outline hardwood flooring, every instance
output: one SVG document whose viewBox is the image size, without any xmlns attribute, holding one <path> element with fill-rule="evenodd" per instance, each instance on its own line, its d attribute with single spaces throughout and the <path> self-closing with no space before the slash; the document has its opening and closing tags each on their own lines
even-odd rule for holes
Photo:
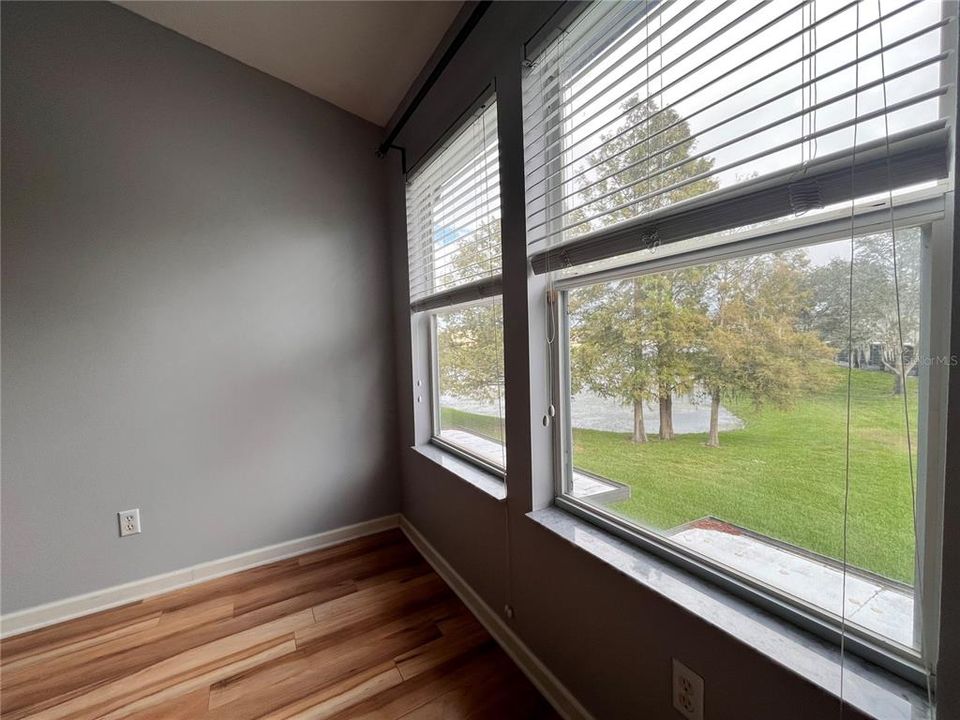
<svg viewBox="0 0 960 720">
<path fill-rule="evenodd" d="M 5 720 L 33 719 L 130 718 L 137 720 L 361 718 L 365 720 L 460 718 L 556 718 L 556 714 L 472 615 L 398 530 L 391 530 L 0 641 L 0 716 Z"/>
</svg>

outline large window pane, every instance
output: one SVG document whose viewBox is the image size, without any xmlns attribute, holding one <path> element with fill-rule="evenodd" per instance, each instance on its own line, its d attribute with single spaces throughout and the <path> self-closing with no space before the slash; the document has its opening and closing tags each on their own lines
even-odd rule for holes
<svg viewBox="0 0 960 720">
<path fill-rule="evenodd" d="M 914 647 L 913 591 L 915 560 L 914 501 L 917 478 L 918 373 L 921 365 L 922 229 L 914 228 L 897 232 L 896 243 L 885 233 L 659 272 L 575 288 L 567 292 L 571 443 L 566 493 L 670 539 L 687 550 L 832 615 L 839 616 L 844 595 L 847 621 L 907 647 Z M 843 583 L 843 559 L 848 563 L 846 588 Z"/>
<path fill-rule="evenodd" d="M 501 468 L 506 467 L 504 420 L 504 400 L 502 306 L 500 298 L 491 301 L 436 313 L 435 321 L 437 393 L 436 400 L 437 413 L 435 435 L 469 454 Z"/>
</svg>

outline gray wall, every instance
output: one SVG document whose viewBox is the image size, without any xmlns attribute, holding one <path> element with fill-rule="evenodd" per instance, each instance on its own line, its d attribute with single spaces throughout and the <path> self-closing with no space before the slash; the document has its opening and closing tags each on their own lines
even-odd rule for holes
<svg viewBox="0 0 960 720">
<path fill-rule="evenodd" d="M 501 504 L 410 448 L 430 434 L 426 423 L 414 423 L 413 383 L 419 370 L 412 363 L 405 252 L 403 180 L 398 159 L 394 159 L 390 207 L 394 261 L 395 311 L 403 481 L 402 511 L 497 613 L 508 603 L 514 607 L 513 629 L 597 718 L 679 718 L 670 705 L 671 658 L 678 658 L 705 677 L 707 713 L 711 720 L 734 718 L 823 718 L 841 716 L 838 701 L 770 660 L 591 557 L 530 520 L 525 514 L 551 502 L 550 433 L 540 422 L 548 402 L 544 381 L 545 353 L 541 280 L 528 275 L 524 231 L 520 77 L 523 43 L 548 21 L 555 3 L 497 3 L 492 6 L 398 140 L 414 165 L 491 81 L 495 81 L 499 105 L 503 231 L 508 501 Z M 957 639 L 944 637 L 945 653 L 954 659 Z M 958 607 L 956 592 L 944 596 L 945 612 Z M 948 677 L 941 672 L 941 682 L 960 687 L 956 672 Z M 849 707 L 842 717 L 859 717 Z"/>
<path fill-rule="evenodd" d="M 3 417 L 2 610 L 8 612 L 398 511 L 394 369 L 387 277 L 384 165 L 372 156 L 381 130 L 318 99 L 128 12 L 107 3 L 2 3 L 2 413 Z M 133 506 L 142 509 L 143 535 L 118 539 L 116 512 Z"/>
</svg>

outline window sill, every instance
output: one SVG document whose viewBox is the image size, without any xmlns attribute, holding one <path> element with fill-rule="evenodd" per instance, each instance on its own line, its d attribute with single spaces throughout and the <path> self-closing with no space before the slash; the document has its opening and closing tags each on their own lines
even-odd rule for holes
<svg viewBox="0 0 960 720">
<path fill-rule="evenodd" d="M 506 501 L 506 486 L 503 480 L 495 474 L 486 471 L 431 443 L 411 447 L 415 452 L 439 465 L 450 473 L 489 496 L 498 501 Z"/>
<path fill-rule="evenodd" d="M 702 619 L 832 695 L 839 697 L 841 661 L 839 649 L 681 569 L 642 550 L 556 507 L 550 507 L 527 514 L 533 521 L 635 581 Z M 933 718 L 933 712 L 924 693 L 914 685 L 848 654 L 843 661 L 843 699 L 849 705 L 877 720 L 924 720 Z"/>
</svg>

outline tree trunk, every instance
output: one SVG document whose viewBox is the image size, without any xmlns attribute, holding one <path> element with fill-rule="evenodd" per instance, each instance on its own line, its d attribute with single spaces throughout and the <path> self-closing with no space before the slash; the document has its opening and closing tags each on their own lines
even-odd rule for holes
<svg viewBox="0 0 960 720">
<path fill-rule="evenodd" d="M 669 392 L 661 392 L 659 400 L 659 416 L 660 420 L 659 433 L 660 440 L 670 440 L 674 439 L 674 433 L 672 419 L 672 394 Z"/>
<path fill-rule="evenodd" d="M 707 442 L 707 446 L 716 448 L 719 447 L 719 418 L 720 394 L 716 392 L 711 395 L 711 402 L 709 428 L 709 433 Z"/>
<path fill-rule="evenodd" d="M 901 368 L 898 367 L 894 372 L 894 377 L 893 396 L 900 396 L 904 393 L 903 377 Z"/>
<path fill-rule="evenodd" d="M 901 396 L 905 390 L 904 386 L 906 377 L 908 377 L 915 367 L 917 363 L 916 359 L 905 365 L 903 363 L 902 358 L 894 358 L 899 361 L 893 366 L 886 364 L 884 365 L 893 373 L 894 377 L 893 396 Z"/>
<path fill-rule="evenodd" d="M 635 400 L 634 405 L 633 442 L 638 443 L 646 443 L 648 440 L 645 428 L 645 424 L 643 414 L 643 400 Z"/>
</svg>

